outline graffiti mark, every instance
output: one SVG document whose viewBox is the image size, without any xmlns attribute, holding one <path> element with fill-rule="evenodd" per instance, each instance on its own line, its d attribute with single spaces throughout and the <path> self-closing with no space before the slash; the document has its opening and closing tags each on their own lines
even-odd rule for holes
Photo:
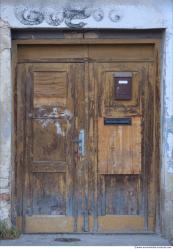
<svg viewBox="0 0 173 249">
<path fill-rule="evenodd" d="M 70 122 L 73 117 L 73 115 L 68 109 L 62 110 L 62 108 L 60 107 L 54 107 L 50 109 L 52 110 L 47 110 L 47 109 L 42 107 L 37 109 L 36 112 L 39 117 L 39 119 L 37 119 L 41 126 L 44 128 L 48 127 L 50 124 L 54 124 L 56 128 L 56 131 L 57 135 L 65 136 L 67 134 L 71 127 L 71 123 Z M 61 125 L 65 123 L 67 124 L 65 125 Z"/>
<path fill-rule="evenodd" d="M 59 122 L 57 120 L 55 123 L 57 134 L 60 135 L 65 136 L 65 131 L 63 131 Z"/>
</svg>

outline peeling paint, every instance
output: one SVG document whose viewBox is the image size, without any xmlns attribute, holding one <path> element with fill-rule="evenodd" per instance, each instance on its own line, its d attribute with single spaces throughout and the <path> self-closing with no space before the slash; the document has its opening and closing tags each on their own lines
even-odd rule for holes
<svg viewBox="0 0 173 249">
<path fill-rule="evenodd" d="M 41 118 L 37 119 L 38 121 L 41 125 L 44 128 L 48 127 L 50 124 L 54 124 L 56 128 L 57 134 L 58 135 L 65 136 L 68 132 L 70 130 L 71 126 L 70 122 L 73 117 L 73 115 L 68 109 L 62 110 L 62 108 L 58 107 L 53 107 L 51 112 L 50 113 L 45 109 L 47 108 L 42 107 L 37 110 L 40 117 Z M 57 120 L 58 119 L 62 120 L 62 119 L 66 121 L 66 126 L 65 128 L 61 126 L 61 122 Z"/>
<path fill-rule="evenodd" d="M 164 145 L 165 143 L 164 150 L 164 159 L 166 163 L 166 169 L 167 173 L 173 175 L 173 116 L 171 116 L 166 118 L 166 122 L 164 122 Z"/>
<path fill-rule="evenodd" d="M 65 132 L 63 131 L 59 122 L 57 121 L 56 120 L 55 124 L 58 136 L 59 135 L 65 136 Z"/>
<path fill-rule="evenodd" d="M 168 167 L 168 172 L 169 174 L 173 174 L 173 159 L 171 161 L 170 159 L 167 163 Z"/>
<path fill-rule="evenodd" d="M 65 117 L 67 120 L 71 120 L 73 116 L 71 112 L 67 109 L 65 109 L 63 113 L 62 111 L 61 115 L 60 113 L 61 117 Z"/>
</svg>

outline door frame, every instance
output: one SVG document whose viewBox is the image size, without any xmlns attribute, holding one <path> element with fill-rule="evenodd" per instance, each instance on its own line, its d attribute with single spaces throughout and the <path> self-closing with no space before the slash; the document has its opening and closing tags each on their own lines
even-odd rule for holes
<svg viewBox="0 0 173 249">
<path fill-rule="evenodd" d="M 122 39 L 118 38 L 106 39 L 108 38 L 92 38 L 92 35 L 91 38 L 83 38 L 45 39 L 28 39 L 24 40 L 20 39 L 12 41 L 12 68 L 13 90 L 13 107 L 14 105 L 13 114 L 14 131 L 13 140 L 13 145 L 14 165 L 12 179 L 12 223 L 19 229 L 23 232 L 23 221 L 22 198 L 21 191 L 17 190 L 22 188 L 21 181 L 22 177 L 21 164 L 18 160 L 17 156 L 18 152 L 17 145 L 19 148 L 19 142 L 17 139 L 17 90 L 16 69 L 18 61 L 18 46 L 23 45 L 42 45 L 46 44 L 51 45 L 63 45 L 67 44 L 70 45 L 79 44 L 77 45 L 86 44 L 103 44 L 107 45 L 128 44 L 147 44 L 154 45 L 154 61 L 156 70 L 155 75 L 155 91 L 156 95 L 155 100 L 154 127 L 155 125 L 155 146 L 154 152 L 155 164 L 155 182 L 157 183 L 156 190 L 156 214 L 155 231 L 160 231 L 160 163 L 161 159 L 160 146 L 160 90 L 160 77 L 161 45 L 161 39 L 159 38 L 123 38 Z M 23 141 L 20 141 L 20 146 L 23 146 Z"/>
</svg>

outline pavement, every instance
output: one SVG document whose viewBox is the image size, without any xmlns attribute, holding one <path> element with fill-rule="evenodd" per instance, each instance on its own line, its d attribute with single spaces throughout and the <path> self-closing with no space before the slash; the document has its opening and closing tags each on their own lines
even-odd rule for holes
<svg viewBox="0 0 173 249">
<path fill-rule="evenodd" d="M 171 246 L 171 244 L 165 239 L 159 235 L 153 234 L 22 234 L 19 239 L 13 240 L 0 240 L 0 246 Z"/>
</svg>

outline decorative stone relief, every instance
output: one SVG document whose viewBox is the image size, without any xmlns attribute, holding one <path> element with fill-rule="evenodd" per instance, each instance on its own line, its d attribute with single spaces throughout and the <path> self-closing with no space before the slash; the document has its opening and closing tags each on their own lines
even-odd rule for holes
<svg viewBox="0 0 173 249">
<path fill-rule="evenodd" d="M 85 22 L 73 23 L 73 20 L 77 20 L 86 19 L 90 17 L 91 16 L 91 12 L 89 11 L 85 8 L 83 9 L 77 9 L 79 10 L 75 9 L 65 9 L 64 12 L 65 22 L 68 27 L 73 28 L 80 28 L 84 27 L 87 23 Z"/>
<path fill-rule="evenodd" d="M 85 20 L 91 17 L 96 21 L 99 22 L 103 20 L 105 15 L 104 16 L 104 12 L 101 8 L 95 9 L 85 8 L 79 9 L 81 8 L 65 8 L 61 10 L 47 9 L 43 11 L 38 9 L 30 9 L 27 7 L 23 6 L 15 9 L 15 13 L 16 17 L 22 24 L 27 25 L 38 25 L 42 23 L 44 20 L 48 25 L 55 26 L 59 26 L 64 21 L 66 25 L 70 28 L 82 28 L 87 25 L 87 21 L 82 21 L 80 20 Z M 112 22 L 116 22 L 120 21 L 120 15 L 116 13 L 118 12 L 115 10 L 111 10 L 108 15 L 108 17 Z"/>
<path fill-rule="evenodd" d="M 96 20 L 98 22 L 102 20 L 104 17 L 104 13 L 101 9 L 98 9 L 94 10 L 92 15 L 95 21 Z"/>
<path fill-rule="evenodd" d="M 120 15 L 118 15 L 116 10 L 111 10 L 109 13 L 109 17 L 112 22 L 118 22 L 120 19 Z"/>
<path fill-rule="evenodd" d="M 64 15 L 63 11 L 58 11 L 51 9 L 47 10 L 45 12 L 45 21 L 50 25 L 55 26 L 59 26 L 64 20 Z"/>
<path fill-rule="evenodd" d="M 18 9 L 17 7 L 15 13 L 17 18 L 22 24 L 27 25 L 37 25 L 42 23 L 44 19 L 44 15 L 43 14 L 40 10 L 34 9 L 29 9 L 26 7 L 19 7 Z"/>
</svg>

